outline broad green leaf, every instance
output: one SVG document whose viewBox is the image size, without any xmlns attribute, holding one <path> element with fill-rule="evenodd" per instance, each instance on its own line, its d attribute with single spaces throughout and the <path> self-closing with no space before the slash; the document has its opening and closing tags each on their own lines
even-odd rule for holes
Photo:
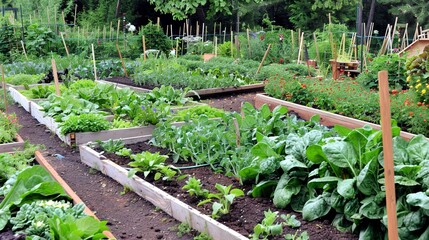
<svg viewBox="0 0 429 240">
<path fill-rule="evenodd" d="M 308 189 L 309 188 L 301 187 L 300 191 L 295 195 L 293 197 L 293 201 L 291 201 L 290 205 L 293 210 L 297 212 L 302 212 L 303 207 L 310 197 L 310 193 Z"/>
<path fill-rule="evenodd" d="M 322 146 L 323 151 L 325 154 L 329 162 L 341 168 L 345 168 L 350 169 L 356 176 L 355 171 L 355 165 L 357 161 L 358 157 L 352 145 L 352 144 L 345 142 L 334 142 L 330 143 L 325 144 L 327 145 Z"/>
<path fill-rule="evenodd" d="M 423 209 L 428 210 L 429 210 L 429 196 L 428 196 L 423 192 L 418 192 L 416 193 L 412 193 L 407 195 L 406 199 L 407 203 L 413 206 L 417 206 Z"/>
<path fill-rule="evenodd" d="M 422 161 L 429 160 L 429 141 L 422 135 L 418 135 L 414 137 L 413 137 L 409 142 L 407 149 L 409 153 L 410 160 L 410 164 L 414 164 L 417 165 L 421 163 Z"/>
<path fill-rule="evenodd" d="M 4 229 L 11 217 L 11 214 L 9 210 L 6 210 L 0 209 L 0 230 Z"/>
<path fill-rule="evenodd" d="M 328 177 L 325 177 L 313 179 L 312 180 L 308 182 L 307 186 L 310 188 L 324 188 L 326 184 L 333 185 L 337 185 L 337 184 L 341 179 L 337 177 L 330 176 L 326 176 Z"/>
<path fill-rule="evenodd" d="M 384 239 L 384 237 L 382 231 L 380 231 L 381 227 L 379 224 L 376 224 L 372 222 L 360 230 L 359 235 L 359 240 L 369 240 L 380 239 Z"/>
<path fill-rule="evenodd" d="M 365 151 L 365 148 L 368 141 L 365 135 L 359 131 L 357 130 L 352 130 L 345 139 L 345 141 L 351 143 L 353 147 L 354 150 L 359 158 L 361 158 L 361 157 Z"/>
<path fill-rule="evenodd" d="M 420 236 L 417 240 L 425 240 L 429 239 L 429 226 L 427 226 L 426 229 Z"/>
<path fill-rule="evenodd" d="M 308 159 L 309 160 L 314 163 L 317 164 L 319 164 L 327 160 L 326 156 L 323 151 L 322 148 L 322 146 L 318 145 L 310 145 L 306 150 L 306 155 Z"/>
<path fill-rule="evenodd" d="M 244 196 L 244 192 L 240 189 L 232 189 L 230 192 L 230 194 L 232 194 L 236 196 L 237 197 L 239 197 Z"/>
<path fill-rule="evenodd" d="M 416 186 L 421 185 L 416 181 L 411 179 L 403 176 L 394 176 L 395 184 L 396 184 L 409 187 L 414 186 Z"/>
<path fill-rule="evenodd" d="M 359 210 L 359 213 L 366 217 L 370 219 L 381 219 L 384 215 L 385 206 L 380 206 L 377 202 L 375 197 L 373 196 L 365 199 L 361 202 L 362 204 Z"/>
<path fill-rule="evenodd" d="M 220 210 L 223 206 L 223 205 L 217 202 L 214 202 L 212 205 L 212 211 L 213 209 L 212 214 L 212 216 L 216 216 Z"/>
<path fill-rule="evenodd" d="M 285 115 L 288 111 L 288 109 L 284 106 L 279 105 L 277 106 L 273 109 L 272 113 L 273 117 L 275 115 Z"/>
<path fill-rule="evenodd" d="M 278 180 L 265 180 L 267 181 L 262 181 L 257 184 L 257 185 L 253 187 L 252 192 L 251 190 L 252 197 L 256 198 L 257 197 L 270 197 L 278 183 Z"/>
<path fill-rule="evenodd" d="M 351 199 L 355 197 L 356 193 L 355 189 L 355 185 L 356 179 L 347 179 L 343 180 L 339 180 L 337 187 L 337 192 L 343 197 L 347 199 Z"/>
<path fill-rule="evenodd" d="M 410 164 L 409 161 L 409 157 L 407 148 L 408 144 L 408 142 L 404 139 L 401 137 L 395 137 L 393 140 L 393 154 L 394 164 L 397 165 L 406 165 Z"/>
<path fill-rule="evenodd" d="M 323 133 L 321 131 L 317 130 L 311 130 L 311 131 L 307 133 L 302 137 L 305 143 L 306 143 L 306 147 L 311 145 L 319 143 L 319 142 L 322 138 L 323 137 Z"/>
<path fill-rule="evenodd" d="M 279 157 L 279 156 L 268 144 L 264 143 L 258 143 L 252 147 L 251 151 L 253 155 L 263 158 L 272 157 Z"/>
<path fill-rule="evenodd" d="M 339 136 L 344 137 L 346 137 L 352 130 L 348 128 L 341 125 L 336 125 L 335 124 L 334 129 L 339 135 Z"/>
<path fill-rule="evenodd" d="M 244 180 L 255 179 L 259 173 L 259 167 L 255 166 L 250 166 L 243 168 L 239 171 L 239 175 L 242 180 Z"/>
<path fill-rule="evenodd" d="M 84 235 L 90 236 L 94 234 L 100 230 L 100 222 L 94 218 L 90 216 L 87 216 L 76 220 L 76 224 L 79 230 L 83 231 Z"/>
<path fill-rule="evenodd" d="M 284 172 L 288 173 L 291 169 L 296 168 L 308 169 L 307 165 L 299 161 L 292 155 L 287 155 L 284 160 L 280 162 L 280 165 Z"/>
<path fill-rule="evenodd" d="M 307 221 L 311 221 L 322 217 L 329 213 L 331 209 L 331 208 L 326 202 L 323 198 L 321 194 L 318 197 L 311 199 L 307 201 L 303 208 L 303 219 Z"/>
<path fill-rule="evenodd" d="M 373 160 L 366 164 L 357 177 L 357 189 L 364 194 L 369 196 L 374 194 L 378 192 L 379 190 L 378 182 L 377 182 L 379 167 L 378 162 L 375 158 Z"/>
</svg>

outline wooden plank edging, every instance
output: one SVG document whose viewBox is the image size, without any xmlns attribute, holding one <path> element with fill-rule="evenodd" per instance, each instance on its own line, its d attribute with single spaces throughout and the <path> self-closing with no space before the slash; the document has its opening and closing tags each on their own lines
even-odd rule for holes
<svg viewBox="0 0 429 240">
<path fill-rule="evenodd" d="M 79 148 L 81 157 L 81 161 L 89 166 L 98 170 L 115 180 L 122 185 L 130 188 L 136 193 L 150 202 L 157 207 L 161 208 L 165 212 L 179 221 L 185 222 L 198 231 L 206 233 L 215 240 L 246 240 L 248 238 L 220 223 L 188 205 L 137 176 L 133 176 L 132 178 L 128 178 L 128 171 L 115 163 L 107 159 L 102 160 L 103 156 L 86 145 L 80 145 Z"/>
<path fill-rule="evenodd" d="M 65 191 L 72 199 L 74 204 L 83 203 L 83 202 L 80 198 L 64 180 L 51 165 L 50 165 L 39 151 L 36 151 L 35 154 L 36 161 L 48 171 L 52 177 L 53 178 L 63 187 Z M 84 212 L 88 215 L 92 216 L 97 219 L 99 220 L 93 212 L 85 205 L 85 209 Z M 103 233 L 110 239 L 116 239 L 113 234 L 109 231 L 104 231 Z"/>
<path fill-rule="evenodd" d="M 0 153 L 14 152 L 17 148 L 23 148 L 25 143 L 23 139 L 22 139 L 20 135 L 16 134 L 16 142 L 0 144 Z"/>
<path fill-rule="evenodd" d="M 28 112 L 30 112 L 31 111 L 30 104 L 31 101 L 16 89 L 11 87 L 9 87 L 9 92 L 13 100 L 20 105 Z"/>
<path fill-rule="evenodd" d="M 285 106 L 290 111 L 297 113 L 299 117 L 303 118 L 304 120 L 308 120 L 315 115 L 320 115 L 320 124 L 327 126 L 341 125 L 352 129 L 357 128 L 363 127 L 364 125 L 368 125 L 377 130 L 381 129 L 380 125 L 356 119 L 348 117 L 309 107 L 278 99 L 268 96 L 264 94 L 257 94 L 255 100 L 255 107 L 260 108 L 264 104 L 266 104 L 272 109 L 279 105 Z M 400 136 L 407 140 L 411 139 L 413 137 L 417 135 L 403 131 L 400 131 Z"/>
</svg>

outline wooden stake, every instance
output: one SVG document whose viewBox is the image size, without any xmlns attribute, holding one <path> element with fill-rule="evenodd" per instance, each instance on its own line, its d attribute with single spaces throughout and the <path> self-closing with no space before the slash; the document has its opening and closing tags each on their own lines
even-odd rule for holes
<svg viewBox="0 0 429 240">
<path fill-rule="evenodd" d="M 54 19 L 55 31 L 56 35 L 58 32 L 57 17 L 57 11 L 55 11 L 54 14 Z"/>
<path fill-rule="evenodd" d="M 76 26 L 77 12 L 77 4 L 75 4 L 75 8 L 74 17 L 73 25 Z"/>
<path fill-rule="evenodd" d="M 170 25 L 171 39 L 173 39 L 173 24 Z"/>
<path fill-rule="evenodd" d="M 295 43 L 294 40 L 294 31 L 293 30 L 289 30 L 291 31 L 291 49 L 292 47 L 291 51 L 292 49 L 292 54 L 294 54 Z"/>
<path fill-rule="evenodd" d="M 179 44 L 178 39 L 176 39 L 176 49 L 175 54 L 176 58 L 178 58 L 178 54 Z"/>
<path fill-rule="evenodd" d="M 62 39 L 62 41 L 66 51 L 67 57 L 69 57 L 69 51 L 64 38 L 64 33 L 62 32 L 60 32 L 60 35 Z"/>
<path fill-rule="evenodd" d="M 57 96 L 61 96 L 61 94 L 59 84 L 58 74 L 56 64 L 54 58 L 51 59 L 52 67 L 52 71 L 54 79 L 55 88 L 56 94 Z"/>
<path fill-rule="evenodd" d="M 117 29 L 116 40 L 118 43 L 119 39 L 119 34 L 120 24 L 120 20 L 118 20 Z"/>
<path fill-rule="evenodd" d="M 21 44 L 23 51 L 23 52 L 25 56 L 26 60 L 28 60 L 28 58 L 24 44 L 24 43 L 21 39 Z"/>
<path fill-rule="evenodd" d="M 205 28 L 205 24 L 203 21 L 202 30 L 202 42 L 204 42 L 204 34 Z"/>
<path fill-rule="evenodd" d="M 120 51 L 118 43 L 116 43 L 116 47 L 121 61 L 124 72 L 126 77 L 128 77 L 128 76 L 124 60 L 122 57 L 121 51 Z"/>
<path fill-rule="evenodd" d="M 220 21 L 219 28 L 219 37 L 223 36 L 222 35 L 222 25 L 221 27 L 222 23 Z"/>
<path fill-rule="evenodd" d="M 106 39 L 106 28 L 104 24 L 103 26 L 103 41 L 107 40 Z"/>
<path fill-rule="evenodd" d="M 4 94 L 4 98 L 5 112 L 6 113 L 8 112 L 7 95 L 7 91 L 6 86 L 5 77 L 3 65 L 1 64 L 0 66 L 2 74 L 2 85 Z"/>
<path fill-rule="evenodd" d="M 250 31 L 248 27 L 246 31 L 247 35 L 247 40 L 248 52 L 250 59 L 251 57 L 251 50 L 250 35 Z"/>
<path fill-rule="evenodd" d="M 62 16 L 63 24 L 64 32 L 66 32 L 67 31 L 66 26 L 65 18 L 64 13 L 64 11 L 62 11 Z"/>
<path fill-rule="evenodd" d="M 94 49 L 94 45 L 92 44 L 91 43 L 92 53 L 93 63 L 94 75 L 94 79 L 97 80 L 98 80 L 96 66 L 95 53 Z"/>
<path fill-rule="evenodd" d="M 271 45 L 272 44 L 269 44 L 265 53 L 262 60 L 259 65 L 258 69 L 257 69 L 256 73 L 257 75 L 262 67 L 263 63 L 265 60 L 269 52 Z"/>
<path fill-rule="evenodd" d="M 302 50 L 303 40 L 304 32 L 301 33 L 300 42 L 299 49 L 298 53 L 297 64 L 299 64 L 301 59 L 301 54 Z"/>
<path fill-rule="evenodd" d="M 145 35 L 142 35 L 142 40 L 143 48 L 144 62 L 146 61 L 146 46 L 145 39 Z"/>
<path fill-rule="evenodd" d="M 214 53 L 216 57 L 217 55 L 217 43 L 218 41 L 217 36 L 214 36 L 214 41 L 215 45 L 214 49 L 215 53 Z"/>
<path fill-rule="evenodd" d="M 224 30 L 223 43 L 225 43 L 226 39 L 226 26 Z"/>
<path fill-rule="evenodd" d="M 230 39 L 231 45 L 230 43 L 231 53 L 231 57 L 234 57 L 233 50 L 233 45 L 234 47 L 233 42 L 233 31 L 231 31 L 230 35 L 231 33 Z"/>
<path fill-rule="evenodd" d="M 157 17 L 157 25 L 159 29 L 160 26 L 160 17 Z"/>
<path fill-rule="evenodd" d="M 316 52 L 316 60 L 318 63 L 319 65 L 320 61 L 320 58 L 318 46 L 317 41 L 316 33 L 314 32 L 313 31 L 314 44 Z"/>
<path fill-rule="evenodd" d="M 109 36 L 109 40 L 112 40 L 112 31 L 113 29 L 112 22 L 110 22 L 110 27 L 109 32 L 110 30 Z"/>
<path fill-rule="evenodd" d="M 380 94 L 380 104 L 381 122 L 382 134 L 383 146 L 384 168 L 386 195 L 387 218 L 388 224 L 388 240 L 398 240 L 398 231 L 396 209 L 395 182 L 394 184 L 394 164 L 393 159 L 392 138 L 391 121 L 390 102 L 388 82 L 388 71 L 379 71 L 378 74 Z"/>
<path fill-rule="evenodd" d="M 216 27 L 217 23 L 215 21 L 213 29 L 213 39 L 214 41 L 214 37 L 216 36 Z"/>
<path fill-rule="evenodd" d="M 419 32 L 418 34 L 419 30 L 419 23 L 417 22 L 414 35 L 413 38 L 413 42 L 417 40 L 418 38 Z"/>
<path fill-rule="evenodd" d="M 236 135 L 236 146 L 239 147 L 240 147 L 240 141 L 241 143 L 240 136 L 240 130 L 239 126 L 238 121 L 235 117 L 234 119 L 234 123 Z"/>
<path fill-rule="evenodd" d="M 196 25 L 196 36 L 199 36 L 199 24 L 197 20 Z"/>
<path fill-rule="evenodd" d="M 393 30 L 391 36 L 391 52 L 392 52 L 394 47 L 393 45 L 395 36 L 397 23 L 398 19 L 398 16 L 397 18 L 396 16 L 394 25 Z"/>
</svg>

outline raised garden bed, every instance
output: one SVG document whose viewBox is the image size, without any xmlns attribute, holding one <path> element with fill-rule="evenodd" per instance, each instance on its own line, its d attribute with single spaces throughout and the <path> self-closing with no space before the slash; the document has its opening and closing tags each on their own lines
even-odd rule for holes
<svg viewBox="0 0 429 240">
<path fill-rule="evenodd" d="M 264 104 L 266 104 L 272 109 L 279 105 L 287 107 L 289 111 L 296 113 L 299 117 L 305 120 L 309 120 L 313 115 L 319 115 L 321 124 L 328 126 L 333 126 L 339 124 L 348 128 L 353 128 L 351 129 L 362 127 L 365 125 L 369 125 L 374 129 L 380 130 L 381 126 L 376 124 L 348 117 L 309 107 L 282 100 L 268 96 L 264 94 L 257 94 L 255 100 L 255 106 L 258 108 Z M 402 131 L 401 130 L 400 136 L 408 140 L 417 135 Z"/>
<path fill-rule="evenodd" d="M 12 152 L 19 148 L 23 148 L 25 143 L 23 139 L 17 134 L 16 137 L 16 141 L 11 143 L 8 143 L 0 144 L 0 153 L 11 152 Z"/>
<path fill-rule="evenodd" d="M 188 205 L 137 176 L 130 178 L 128 176 L 128 171 L 115 163 L 107 159 L 103 159 L 103 155 L 95 151 L 86 145 L 80 145 L 79 148 L 82 162 L 93 168 L 98 170 L 107 175 L 121 184 L 130 188 L 136 193 L 164 211 L 165 212 L 174 218 L 182 222 L 189 224 L 193 229 L 206 233 L 214 239 L 247 239 L 247 238 L 238 233 Z M 152 135 L 147 135 L 139 139 L 136 138 L 125 140 L 128 144 L 150 139 Z"/>
<path fill-rule="evenodd" d="M 83 202 L 80 198 L 73 190 L 62 178 L 56 171 L 48 162 L 39 151 L 36 151 L 34 155 L 36 161 L 39 165 L 43 166 L 55 181 L 58 182 L 67 194 L 72 200 L 73 204 L 78 204 Z M 98 219 L 94 213 L 86 206 L 85 207 L 84 212 L 89 216 L 91 216 L 98 220 Z M 109 231 L 104 231 L 105 236 L 109 239 L 116 239 L 113 234 Z M 0 237 L 2 240 L 3 238 Z"/>
<path fill-rule="evenodd" d="M 265 85 L 264 83 L 257 83 L 255 84 L 246 85 L 235 87 L 230 87 L 210 88 L 206 89 L 194 90 L 195 92 L 189 92 L 186 96 L 190 97 L 192 96 L 196 96 L 196 93 L 201 97 L 207 96 L 224 93 L 236 93 L 248 91 L 254 91 L 263 90 Z M 139 86 L 130 79 L 124 78 L 110 78 L 105 80 L 98 80 L 99 83 L 114 84 L 119 87 L 123 88 L 127 87 L 132 89 L 138 92 L 148 92 L 152 90 L 148 87 L 146 88 L 143 86 Z"/>
</svg>

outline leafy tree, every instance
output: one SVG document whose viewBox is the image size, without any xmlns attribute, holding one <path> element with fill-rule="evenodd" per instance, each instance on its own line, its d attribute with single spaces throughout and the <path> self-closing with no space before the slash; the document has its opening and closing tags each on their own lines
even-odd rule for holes
<svg viewBox="0 0 429 240">
<path fill-rule="evenodd" d="M 379 0 L 379 2 L 383 4 L 390 5 L 389 12 L 394 15 L 404 18 L 399 20 L 405 22 L 410 22 L 409 17 L 415 18 L 419 24 L 427 28 L 429 27 L 429 15 L 427 10 L 429 9 L 429 1 L 425 0 L 404 1 L 398 0 Z"/>
<path fill-rule="evenodd" d="M 239 6 L 248 4 L 252 2 L 257 3 L 263 2 L 263 0 L 235 0 L 231 1 L 223 0 L 190 0 L 186 1 L 178 0 L 148 0 L 151 4 L 155 5 L 155 10 L 159 11 L 165 14 L 171 14 L 175 20 L 182 20 L 195 13 L 198 8 L 208 5 L 208 15 L 212 16 L 216 13 L 222 13 L 230 15 L 234 12 L 232 11 L 237 11 Z"/>
</svg>

